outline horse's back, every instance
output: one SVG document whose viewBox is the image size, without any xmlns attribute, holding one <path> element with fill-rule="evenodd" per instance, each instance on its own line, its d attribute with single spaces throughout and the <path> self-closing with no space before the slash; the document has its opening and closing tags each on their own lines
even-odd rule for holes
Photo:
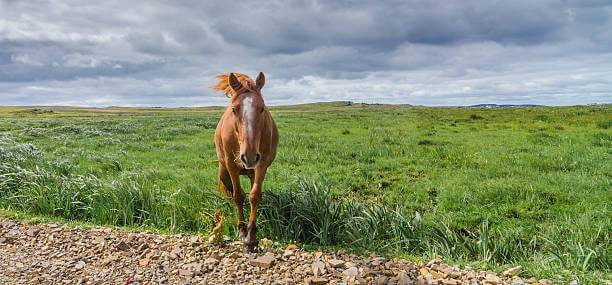
<svg viewBox="0 0 612 285">
<path fill-rule="evenodd" d="M 279 137 L 279 135 L 277 127 L 273 118 L 270 112 L 268 110 L 268 118 L 269 122 L 266 124 L 268 127 L 270 132 L 269 147 L 269 152 L 268 154 L 271 158 L 269 162 L 270 165 L 274 160 L 276 156 Z"/>
<path fill-rule="evenodd" d="M 217 157 L 220 162 L 224 162 L 225 152 L 223 136 L 223 132 L 225 131 L 226 125 L 224 122 L 226 118 L 226 113 L 224 113 L 217 124 L 215 131 L 214 139 L 217 156 Z"/>
</svg>

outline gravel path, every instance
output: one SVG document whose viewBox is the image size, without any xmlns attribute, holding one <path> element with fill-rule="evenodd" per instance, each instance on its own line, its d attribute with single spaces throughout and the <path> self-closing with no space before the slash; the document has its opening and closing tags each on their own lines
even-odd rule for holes
<svg viewBox="0 0 612 285">
<path fill-rule="evenodd" d="M 54 224 L 32 225 L 0 219 L 0 284 L 226 284 L 445 284 L 553 284 L 548 280 L 522 279 L 514 275 L 520 273 L 520 267 L 508 270 L 505 277 L 491 272 L 475 272 L 445 265 L 435 261 L 422 265 L 396 259 L 390 260 L 377 256 L 363 257 L 336 253 L 306 252 L 292 245 L 283 250 L 268 250 L 257 255 L 240 253 L 240 244 L 229 244 L 223 247 L 208 244 L 203 238 L 174 235 L 160 235 L 144 233 L 134 233 L 108 228 L 79 229 Z"/>
</svg>

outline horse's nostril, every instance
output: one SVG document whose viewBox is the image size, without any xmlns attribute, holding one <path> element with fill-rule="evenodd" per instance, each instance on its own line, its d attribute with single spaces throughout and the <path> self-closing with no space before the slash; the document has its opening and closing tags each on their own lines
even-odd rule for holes
<svg viewBox="0 0 612 285">
<path fill-rule="evenodd" d="M 246 158 L 247 157 L 243 154 L 241 154 L 240 157 L 241 161 L 246 164 L 247 163 Z"/>
<path fill-rule="evenodd" d="M 255 158 L 255 162 L 259 162 L 261 158 L 261 155 L 258 153 L 257 153 Z"/>
</svg>

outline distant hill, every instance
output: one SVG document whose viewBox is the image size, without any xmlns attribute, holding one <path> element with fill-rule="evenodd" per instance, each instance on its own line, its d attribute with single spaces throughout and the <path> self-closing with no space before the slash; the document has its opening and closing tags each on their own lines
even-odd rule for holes
<svg viewBox="0 0 612 285">
<path fill-rule="evenodd" d="M 528 104 L 479 104 L 475 105 L 472 105 L 467 107 L 474 108 L 513 108 L 532 107 L 543 107 L 546 105 Z"/>
</svg>

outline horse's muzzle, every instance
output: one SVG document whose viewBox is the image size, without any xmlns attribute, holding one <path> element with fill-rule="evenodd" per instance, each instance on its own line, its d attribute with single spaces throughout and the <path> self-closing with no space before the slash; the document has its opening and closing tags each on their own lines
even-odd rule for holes
<svg viewBox="0 0 612 285">
<path fill-rule="evenodd" d="M 251 158 L 250 158 L 246 155 L 243 152 L 240 156 L 240 159 L 242 163 L 244 168 L 249 169 L 253 169 L 258 165 L 261 160 L 261 156 L 260 153 L 256 153 L 255 157 Z"/>
</svg>

